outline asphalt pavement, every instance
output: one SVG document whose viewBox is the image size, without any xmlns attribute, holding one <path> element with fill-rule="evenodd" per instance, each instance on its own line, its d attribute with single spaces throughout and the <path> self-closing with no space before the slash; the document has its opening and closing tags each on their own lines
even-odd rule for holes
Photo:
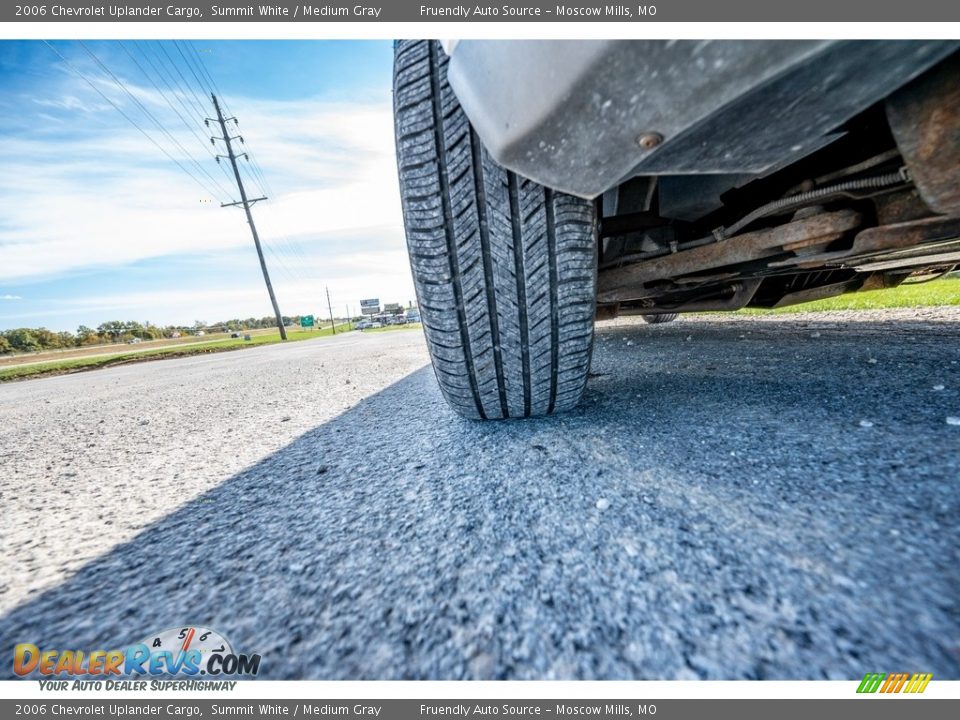
<svg viewBox="0 0 960 720">
<path fill-rule="evenodd" d="M 0 385 L 0 656 L 7 677 L 13 643 L 87 649 L 121 647 L 166 628 L 195 624 L 217 629 L 241 652 L 262 654 L 261 677 L 335 679 L 589 678 L 858 679 L 866 672 L 933 672 L 935 678 L 960 678 L 960 308 L 919 311 L 737 318 L 696 317 L 657 327 L 625 320 L 599 328 L 588 390 L 579 409 L 554 418 L 486 423 L 458 419 L 441 399 L 419 331 L 359 334 L 137 365 Z"/>
</svg>

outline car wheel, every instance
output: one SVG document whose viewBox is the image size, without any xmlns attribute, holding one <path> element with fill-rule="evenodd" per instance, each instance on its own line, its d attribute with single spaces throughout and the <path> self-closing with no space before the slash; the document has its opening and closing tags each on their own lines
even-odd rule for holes
<svg viewBox="0 0 960 720">
<path fill-rule="evenodd" d="M 670 314 L 664 314 L 642 315 L 643 319 L 649 324 L 659 324 L 671 322 L 675 320 L 679 317 L 679 313 L 674 313 Z"/>
<path fill-rule="evenodd" d="M 544 415 L 574 407 L 583 393 L 591 358 L 596 282 L 596 223 L 593 203 L 556 192 L 501 168 L 485 151 L 446 80 L 447 57 L 436 41 L 399 41 L 395 47 L 394 110 L 401 197 L 408 249 L 421 317 L 436 376 L 446 400 L 461 416 L 485 419 Z"/>
</svg>

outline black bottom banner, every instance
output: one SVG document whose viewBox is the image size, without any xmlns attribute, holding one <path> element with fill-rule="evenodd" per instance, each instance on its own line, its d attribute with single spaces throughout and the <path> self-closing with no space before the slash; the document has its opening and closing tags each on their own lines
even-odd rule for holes
<svg viewBox="0 0 960 720">
<path fill-rule="evenodd" d="M 593 717 L 603 720 L 630 718 L 679 720 L 736 718 L 740 720 L 824 720 L 830 718 L 882 720 L 907 717 L 920 720 L 960 717 L 960 700 L 874 696 L 848 699 L 677 699 L 655 700 L 620 699 L 616 700 L 426 700 L 406 699 L 384 700 L 227 700 L 213 699 L 177 700 L 158 699 L 76 700 L 0 700 L 0 718 L 41 717 L 124 718 L 134 717 L 187 718 L 249 717 L 256 718 L 341 718 L 345 720 L 456 720 L 468 718 L 576 718 Z"/>
</svg>

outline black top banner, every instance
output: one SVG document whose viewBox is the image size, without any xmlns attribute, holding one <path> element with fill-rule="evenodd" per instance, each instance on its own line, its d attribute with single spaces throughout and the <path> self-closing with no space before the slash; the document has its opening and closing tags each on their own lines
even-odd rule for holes
<svg viewBox="0 0 960 720">
<path fill-rule="evenodd" d="M 648 3 L 558 2 L 554 0 L 522 0 L 505 3 L 425 2 L 418 0 L 394 0 L 380 5 L 374 2 L 316 3 L 285 0 L 255 4 L 224 0 L 213 2 L 186 0 L 178 3 L 148 2 L 109 3 L 95 0 L 39 1 L 0 5 L 0 22 L 387 22 L 581 22 L 585 21 L 631 23 L 694 21 L 705 22 L 915 22 L 960 22 L 960 2 L 947 3 L 942 0 L 856 0 L 806 0 L 801 3 L 773 3 L 768 0 L 662 0 Z"/>
</svg>

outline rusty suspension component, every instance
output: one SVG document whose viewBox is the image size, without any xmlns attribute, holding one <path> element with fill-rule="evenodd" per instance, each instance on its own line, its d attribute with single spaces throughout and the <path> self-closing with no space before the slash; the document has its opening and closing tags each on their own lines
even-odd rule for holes
<svg viewBox="0 0 960 720">
<path fill-rule="evenodd" d="M 858 227 L 862 221 L 861 215 L 854 210 L 844 209 L 803 218 L 777 227 L 745 233 L 723 241 L 702 245 L 628 266 L 601 271 L 598 276 L 598 303 L 622 302 L 644 298 L 652 294 L 643 286 L 654 281 L 670 279 L 693 273 L 736 264 L 784 252 L 784 247 L 801 242 L 816 241 L 825 244 L 837 239 L 847 232 Z"/>
<path fill-rule="evenodd" d="M 960 214 L 960 90 L 960 55 L 957 55 L 911 83 L 888 99 L 886 106 L 888 120 L 895 139 L 921 197 L 934 212 L 945 214 Z"/>
</svg>

